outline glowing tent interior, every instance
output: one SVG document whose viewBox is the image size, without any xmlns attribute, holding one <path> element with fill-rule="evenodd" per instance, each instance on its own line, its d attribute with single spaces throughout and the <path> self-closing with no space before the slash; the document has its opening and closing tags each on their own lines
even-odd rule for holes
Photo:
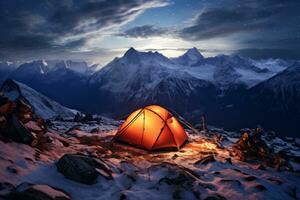
<svg viewBox="0 0 300 200">
<path fill-rule="evenodd" d="M 119 128 L 114 138 L 115 140 L 131 144 L 132 145 L 150 150 L 154 150 L 168 148 L 175 148 L 179 149 L 184 143 L 188 139 L 184 129 L 176 118 L 167 110 L 157 105 L 151 105 L 146 107 L 139 109 L 130 114 L 123 124 Z"/>
</svg>

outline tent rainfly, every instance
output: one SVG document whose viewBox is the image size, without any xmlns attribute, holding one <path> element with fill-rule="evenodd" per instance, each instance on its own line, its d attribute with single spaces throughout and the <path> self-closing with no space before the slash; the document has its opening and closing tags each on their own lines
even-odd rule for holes
<svg viewBox="0 0 300 200">
<path fill-rule="evenodd" d="M 146 107 L 139 109 L 130 114 L 123 124 L 119 128 L 114 138 L 117 141 L 128 143 L 135 146 L 149 150 L 154 150 L 168 148 L 175 148 L 179 149 L 184 143 L 187 139 L 187 135 L 184 129 L 176 118 L 167 110 L 157 105 L 151 105 Z"/>
</svg>

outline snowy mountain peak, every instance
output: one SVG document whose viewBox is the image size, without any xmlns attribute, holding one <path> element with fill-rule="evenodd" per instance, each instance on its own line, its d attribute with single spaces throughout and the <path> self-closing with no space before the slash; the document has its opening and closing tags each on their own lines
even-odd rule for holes
<svg viewBox="0 0 300 200">
<path fill-rule="evenodd" d="M 200 59 L 204 58 L 202 54 L 200 53 L 196 47 L 194 47 L 192 48 L 187 50 L 187 52 L 183 55 L 186 55 L 193 59 Z"/>
<path fill-rule="evenodd" d="M 144 52 L 138 51 L 131 47 L 124 55 L 123 57 L 115 59 L 108 65 L 112 65 L 111 63 L 120 62 L 127 66 L 131 65 L 148 66 L 154 66 L 152 65 L 161 66 L 171 66 L 175 64 L 168 58 L 158 52 L 151 52 L 153 51 Z"/>
<path fill-rule="evenodd" d="M 136 50 L 132 47 L 130 47 L 125 53 L 124 56 L 126 56 L 124 57 L 129 56 L 135 55 L 139 52 Z"/>
<path fill-rule="evenodd" d="M 187 66 L 191 66 L 195 64 L 203 59 L 204 59 L 203 55 L 200 53 L 196 47 L 192 47 L 194 48 L 189 49 L 182 55 L 177 58 L 173 59 L 173 60 L 181 65 Z"/>
</svg>

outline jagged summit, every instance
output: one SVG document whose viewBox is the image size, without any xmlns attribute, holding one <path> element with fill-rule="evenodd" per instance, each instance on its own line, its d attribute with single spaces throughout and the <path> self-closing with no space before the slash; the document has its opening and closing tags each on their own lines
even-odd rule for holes
<svg viewBox="0 0 300 200">
<path fill-rule="evenodd" d="M 186 66 L 190 66 L 195 64 L 203 59 L 204 59 L 203 55 L 200 53 L 196 47 L 192 47 L 194 48 L 189 49 L 182 55 L 177 58 L 174 59 L 174 61 L 182 65 Z"/>
<path fill-rule="evenodd" d="M 124 56 L 128 56 L 137 54 L 139 52 L 137 50 L 132 47 L 131 47 L 125 52 Z"/>
<path fill-rule="evenodd" d="M 203 56 L 196 47 L 194 47 L 192 48 L 187 50 L 185 54 L 185 55 L 192 56 L 196 58 L 205 58 Z"/>
</svg>

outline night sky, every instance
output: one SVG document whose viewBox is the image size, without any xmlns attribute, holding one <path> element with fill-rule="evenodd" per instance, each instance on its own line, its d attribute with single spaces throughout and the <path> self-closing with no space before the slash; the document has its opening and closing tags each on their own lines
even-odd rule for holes
<svg viewBox="0 0 300 200">
<path fill-rule="evenodd" d="M 116 56 L 120 56 L 130 47 L 134 47 L 138 50 L 147 50 L 158 51 L 169 57 L 177 56 L 183 53 L 187 48 L 196 47 L 206 56 L 213 56 L 219 54 L 238 54 L 255 58 L 278 57 L 292 59 L 300 59 L 300 0 L 294 0 L 150 0 L 129 0 L 123 1 L 113 0 L 0 0 L 0 61 L 27 61 L 35 59 L 67 59 L 86 60 L 90 62 L 104 64 Z"/>
</svg>

